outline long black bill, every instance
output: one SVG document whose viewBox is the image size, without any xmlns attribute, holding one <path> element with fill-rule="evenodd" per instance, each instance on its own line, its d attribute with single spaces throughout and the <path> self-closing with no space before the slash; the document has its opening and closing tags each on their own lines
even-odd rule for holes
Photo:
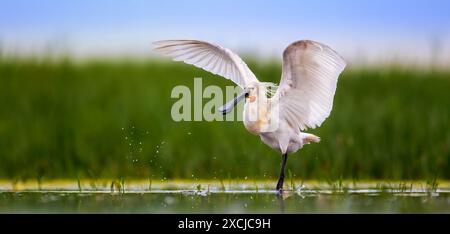
<svg viewBox="0 0 450 234">
<path fill-rule="evenodd" d="M 218 108 L 218 111 L 225 115 L 232 111 L 234 107 L 235 106 L 243 99 L 248 95 L 248 91 L 244 90 L 242 93 L 237 96 L 232 100 L 227 103 L 223 106 Z"/>
</svg>

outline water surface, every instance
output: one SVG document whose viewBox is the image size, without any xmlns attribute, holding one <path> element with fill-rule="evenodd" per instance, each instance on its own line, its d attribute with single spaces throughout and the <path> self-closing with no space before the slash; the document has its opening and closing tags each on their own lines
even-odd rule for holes
<svg viewBox="0 0 450 234">
<path fill-rule="evenodd" d="M 239 186 L 232 189 L 221 189 L 217 187 L 190 189 L 179 189 L 158 187 L 151 189 L 141 189 L 130 185 L 125 189 L 120 190 L 104 187 L 97 187 L 93 189 L 44 189 L 24 189 L 17 191 L 6 189 L 0 190 L 0 213 L 450 213 L 450 190 L 443 188 L 428 189 L 414 186 L 408 188 L 399 186 L 383 187 L 377 186 L 362 188 L 312 186 L 310 188 L 304 185 L 294 190 L 288 190 L 280 197 L 274 190 L 266 189 L 254 189 L 249 186 Z"/>
</svg>

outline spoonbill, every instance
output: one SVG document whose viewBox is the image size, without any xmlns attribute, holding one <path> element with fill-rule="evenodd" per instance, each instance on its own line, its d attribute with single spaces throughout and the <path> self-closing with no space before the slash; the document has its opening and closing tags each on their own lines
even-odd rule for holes
<svg viewBox="0 0 450 234">
<path fill-rule="evenodd" d="M 154 42 L 156 52 L 170 57 L 176 61 L 182 61 L 228 79 L 232 81 L 242 88 L 243 92 L 218 110 L 224 114 L 229 113 L 237 103 L 245 99 L 243 118 L 245 128 L 251 133 L 259 136 L 263 143 L 280 152 L 282 157 L 281 168 L 276 188 L 277 192 L 282 192 L 288 154 L 294 153 L 306 144 L 320 141 L 320 137 L 303 132 L 309 128 L 313 129 L 320 126 L 330 114 L 339 76 L 347 64 L 341 56 L 327 45 L 310 40 L 300 40 L 289 45 L 283 52 L 283 59 L 281 80 L 277 88 L 275 84 L 264 82 L 260 82 L 240 57 L 228 49 L 208 42 L 196 40 L 164 40 Z M 275 88 L 271 95 L 270 88 Z"/>
</svg>

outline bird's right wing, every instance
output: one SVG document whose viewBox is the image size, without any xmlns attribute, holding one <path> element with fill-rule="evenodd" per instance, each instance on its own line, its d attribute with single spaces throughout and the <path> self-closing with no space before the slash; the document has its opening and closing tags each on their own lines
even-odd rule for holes
<svg viewBox="0 0 450 234">
<path fill-rule="evenodd" d="M 279 111 L 280 117 L 286 119 L 291 126 L 297 127 L 301 130 L 308 128 L 314 128 L 321 125 L 324 120 L 328 117 L 331 111 L 338 78 L 346 65 L 345 61 L 333 50 L 329 47 L 323 44 L 317 42 L 306 40 L 302 40 L 293 43 L 284 50 L 283 57 L 283 68 L 281 81 L 278 89 L 276 95 L 279 99 Z"/>
<path fill-rule="evenodd" d="M 242 88 L 245 88 L 249 83 L 258 81 L 254 74 L 251 71 L 246 64 L 240 57 L 228 49 L 207 42 L 195 40 L 165 40 L 152 43 L 156 46 L 155 51 L 168 56 L 172 58 L 176 61 L 182 61 L 188 64 L 190 64 L 203 69 L 214 74 L 216 74 L 231 80 Z"/>
</svg>

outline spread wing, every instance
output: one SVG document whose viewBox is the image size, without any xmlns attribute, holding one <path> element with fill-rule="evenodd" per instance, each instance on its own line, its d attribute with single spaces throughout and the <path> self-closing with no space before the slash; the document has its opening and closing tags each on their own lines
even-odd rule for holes
<svg viewBox="0 0 450 234">
<path fill-rule="evenodd" d="M 293 43 L 286 48 L 283 54 L 283 67 L 282 76 L 279 87 L 275 95 L 279 98 L 279 105 L 280 117 L 286 119 L 291 126 L 298 126 L 300 130 L 320 126 L 329 115 L 332 109 L 333 101 L 339 75 L 344 70 L 346 63 L 336 52 L 326 45 L 317 42 L 306 40 L 301 40 Z"/>
<path fill-rule="evenodd" d="M 168 56 L 172 58 L 176 61 L 182 61 L 188 64 L 190 64 L 203 69 L 214 74 L 216 74 L 231 80 L 242 88 L 245 88 L 249 83 L 258 81 L 254 74 L 251 71 L 246 64 L 240 57 L 228 49 L 207 42 L 195 40 L 165 40 L 152 43 L 156 46 L 155 51 Z"/>
</svg>

